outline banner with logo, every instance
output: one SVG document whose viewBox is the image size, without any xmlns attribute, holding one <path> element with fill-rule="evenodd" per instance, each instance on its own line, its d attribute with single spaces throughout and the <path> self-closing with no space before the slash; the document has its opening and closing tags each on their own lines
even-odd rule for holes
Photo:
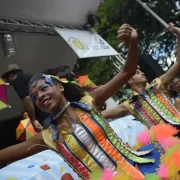
<svg viewBox="0 0 180 180">
<path fill-rule="evenodd" d="M 112 48 L 108 43 L 95 32 L 93 31 L 78 30 L 62 29 L 56 29 L 56 30 L 61 37 L 67 42 L 76 53 L 77 54 L 79 58 L 88 58 L 92 57 L 109 56 L 113 56 L 118 55 L 117 51 Z"/>
</svg>

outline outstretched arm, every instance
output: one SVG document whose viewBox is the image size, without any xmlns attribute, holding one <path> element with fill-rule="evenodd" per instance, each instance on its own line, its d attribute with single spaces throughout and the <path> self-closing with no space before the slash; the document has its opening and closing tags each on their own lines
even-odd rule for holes
<svg viewBox="0 0 180 180">
<path fill-rule="evenodd" d="M 2 165 L 16 161 L 27 157 L 42 151 L 48 149 L 45 147 L 39 145 L 45 145 L 45 144 L 42 137 L 42 133 L 39 133 L 37 134 L 28 140 L 19 144 L 12 146 L 9 147 L 2 150 L 0 150 L 0 165 Z M 36 144 L 40 144 L 36 146 L 32 146 Z M 33 148 L 30 148 L 31 147 Z"/>
<path fill-rule="evenodd" d="M 175 64 L 163 75 L 160 78 L 165 88 L 166 87 L 172 82 L 172 81 L 180 71 L 180 28 L 174 26 L 174 24 L 170 23 L 169 26 L 169 30 L 172 34 L 173 33 L 177 35 L 178 44 L 177 49 L 177 60 Z"/>
<path fill-rule="evenodd" d="M 124 67 L 114 78 L 104 85 L 103 85 L 96 90 L 90 93 L 90 94 L 94 99 L 97 105 L 101 105 L 109 98 L 113 95 L 135 74 L 138 62 L 139 57 L 138 56 L 138 35 L 135 29 L 134 29 L 130 26 L 126 24 L 125 24 L 121 26 L 118 32 L 118 39 L 122 41 L 129 45 L 127 60 Z"/>
<path fill-rule="evenodd" d="M 29 96 L 25 96 L 27 97 L 24 97 L 23 102 L 23 104 L 28 114 L 34 128 L 36 132 L 40 132 L 42 129 L 41 125 L 40 124 L 35 118 L 35 109 L 31 99 Z"/>
<path fill-rule="evenodd" d="M 131 114 L 129 112 L 125 107 L 123 103 L 121 104 L 120 104 L 116 107 L 111 109 L 105 110 L 101 112 L 103 117 L 106 119 L 113 119 L 123 117 Z"/>
</svg>

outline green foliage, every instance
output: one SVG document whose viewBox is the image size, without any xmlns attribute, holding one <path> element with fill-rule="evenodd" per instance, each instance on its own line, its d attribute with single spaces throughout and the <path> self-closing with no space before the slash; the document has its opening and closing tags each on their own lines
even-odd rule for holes
<svg viewBox="0 0 180 180">
<path fill-rule="evenodd" d="M 165 30 L 165 28 L 151 15 L 145 10 L 134 0 L 104 0 L 101 4 L 97 12 L 97 16 L 101 19 L 102 24 L 98 27 L 95 27 L 95 30 L 113 47 L 117 50 L 117 47 L 119 43 L 116 37 L 118 28 L 123 24 L 126 23 L 137 29 L 139 36 L 140 41 L 139 49 L 141 53 L 148 53 L 152 55 L 157 60 L 161 61 L 162 66 L 166 67 L 172 65 L 167 63 L 167 58 L 169 58 L 176 53 L 176 38 Z M 112 75 L 116 72 L 116 68 L 112 65 L 112 61 L 107 58 L 84 59 L 78 61 L 79 71 L 88 74 L 91 79 L 98 85 L 103 84 L 112 78 Z M 149 7 L 168 23 L 172 21 L 173 22 L 180 26 L 180 4 L 178 0 L 143 0 L 143 2 L 147 3 Z M 119 97 L 123 97 L 122 93 L 119 93 Z"/>
<path fill-rule="evenodd" d="M 154 53 L 164 48 L 165 54 L 161 53 L 157 55 L 157 59 L 165 59 L 171 55 L 172 50 L 174 50 L 176 41 L 174 36 L 168 33 L 162 25 L 151 15 L 136 2 L 136 0 L 106 0 L 102 3 L 97 12 L 98 17 L 102 20 L 102 25 L 96 29 L 103 38 L 105 38 L 115 49 L 119 43 L 115 39 L 117 32 L 118 27 L 123 24 L 126 23 L 130 24 L 133 27 L 137 29 L 140 39 L 140 49 L 141 53 L 150 53 L 148 52 Z M 180 7 L 177 5 L 178 1 L 176 0 L 142 0 L 148 4 L 148 6 L 161 17 L 167 22 L 172 21 L 180 26 Z"/>
</svg>

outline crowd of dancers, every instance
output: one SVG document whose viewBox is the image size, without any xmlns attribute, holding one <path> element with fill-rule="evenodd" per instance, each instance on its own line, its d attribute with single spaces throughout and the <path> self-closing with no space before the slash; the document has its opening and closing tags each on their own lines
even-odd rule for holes
<svg viewBox="0 0 180 180">
<path fill-rule="evenodd" d="M 180 116 L 180 106 L 178 96 L 180 85 L 177 75 L 180 71 L 180 29 L 170 22 L 168 29 L 170 33 L 176 34 L 178 46 L 176 63 L 164 74 L 160 77 L 156 78 L 152 83 L 148 84 L 147 80 L 143 72 L 141 72 L 138 66 L 138 34 L 130 25 L 126 24 L 122 25 L 118 31 L 118 39 L 129 46 L 126 62 L 123 68 L 115 77 L 105 84 L 97 87 L 86 77 L 79 77 L 72 73 L 67 76 L 58 74 L 59 70 L 49 70 L 34 76 L 24 78 L 22 70 L 18 67 L 10 71 L 6 70 L 2 77 L 12 84 L 22 100 L 28 113 L 34 127 L 38 133 L 26 141 L 16 145 L 0 150 L 0 165 L 7 164 L 32 155 L 50 148 L 61 155 L 61 156 L 77 174 L 80 179 L 93 179 L 97 173 L 107 169 L 112 172 L 112 178 L 123 179 L 135 179 L 139 180 L 148 179 L 179 179 L 180 163 L 178 162 L 180 157 L 180 142 L 179 138 Z M 126 116 L 130 114 L 134 116 L 148 128 L 140 133 L 137 137 L 138 142 L 136 147 L 132 148 L 118 136 L 110 126 L 107 120 Z M 125 83 L 133 92 L 132 98 L 120 104 L 116 107 L 112 109 L 103 109 L 105 101 L 114 95 Z M 22 86 L 14 86 L 19 74 L 20 79 L 18 81 L 26 83 L 26 91 L 22 90 Z M 35 109 L 38 109 L 41 118 L 36 117 Z M 176 91 L 177 95 L 172 97 L 170 90 Z M 42 119 L 41 126 L 36 119 Z M 69 179 L 73 178 L 68 174 Z"/>
</svg>

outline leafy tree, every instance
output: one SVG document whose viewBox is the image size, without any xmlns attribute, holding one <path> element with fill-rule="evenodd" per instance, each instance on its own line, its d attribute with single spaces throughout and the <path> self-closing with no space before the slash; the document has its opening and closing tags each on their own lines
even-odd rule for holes
<svg viewBox="0 0 180 180">
<path fill-rule="evenodd" d="M 151 15 L 136 2 L 136 0 L 103 0 L 97 12 L 97 16 L 101 19 L 101 26 L 95 28 L 96 31 L 113 47 L 117 50 L 118 42 L 116 37 L 117 35 L 117 30 L 121 24 L 126 23 L 137 29 L 139 36 L 140 41 L 139 46 L 140 53 L 149 53 L 157 60 L 161 63 L 162 67 L 165 68 L 170 67 L 173 62 L 175 58 L 176 52 L 176 38 L 165 30 L 165 28 Z M 108 58 L 96 58 L 98 59 L 84 60 L 79 60 L 79 70 L 87 73 L 94 82 L 98 84 L 103 84 L 108 81 L 117 70 L 112 64 L 112 61 L 108 60 Z M 180 26 L 180 2 L 177 0 L 143 0 L 143 2 L 147 3 L 150 8 L 155 12 L 163 19 L 167 22 L 171 22 L 171 21 Z M 121 49 L 121 53 L 125 56 L 127 51 L 125 48 Z M 122 97 L 122 93 L 120 93 L 118 97 Z"/>
<path fill-rule="evenodd" d="M 131 25 L 138 30 L 140 38 L 140 49 L 141 53 L 151 53 L 156 59 L 160 60 L 164 60 L 164 64 L 166 59 L 171 56 L 175 49 L 176 40 L 174 36 L 167 32 L 163 26 L 153 17 L 134 0 L 106 0 L 101 5 L 98 10 L 97 14 L 102 21 L 102 25 L 96 29 L 100 34 L 103 37 L 115 48 L 117 47 L 116 32 L 120 24 L 127 23 Z M 180 25 L 180 7 L 178 4 L 179 0 L 144 0 L 153 11 L 155 12 L 167 22 L 172 21 L 178 25 Z"/>
</svg>

